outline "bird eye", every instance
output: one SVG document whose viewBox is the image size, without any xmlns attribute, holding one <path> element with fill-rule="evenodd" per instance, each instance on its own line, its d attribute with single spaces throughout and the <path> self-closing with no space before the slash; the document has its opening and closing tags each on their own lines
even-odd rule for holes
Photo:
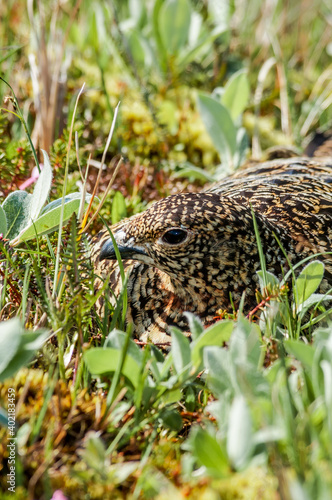
<svg viewBox="0 0 332 500">
<path fill-rule="evenodd" d="M 187 236 L 187 231 L 183 230 L 184 229 L 174 228 L 176 229 L 171 229 L 165 232 L 162 237 L 162 241 L 168 244 L 174 245 L 182 243 L 186 238 Z"/>
</svg>

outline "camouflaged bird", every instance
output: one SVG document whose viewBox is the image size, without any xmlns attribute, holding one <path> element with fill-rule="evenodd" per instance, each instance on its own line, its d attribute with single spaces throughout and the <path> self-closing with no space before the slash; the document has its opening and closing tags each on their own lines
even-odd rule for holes
<svg viewBox="0 0 332 500">
<path fill-rule="evenodd" d="M 320 291 L 326 291 L 332 284 L 332 256 L 325 253 L 331 251 L 332 241 L 332 159 L 291 158 L 269 161 L 241 171 L 201 192 L 174 195 L 155 203 L 144 212 L 121 222 L 111 228 L 124 263 L 125 271 L 129 273 L 127 286 L 128 296 L 127 321 L 134 324 L 135 336 L 141 340 L 157 343 L 170 341 L 169 327 L 173 325 L 188 331 L 185 311 L 191 311 L 200 317 L 203 323 L 211 323 L 218 309 L 232 310 L 230 296 L 236 308 L 245 292 L 245 308 L 247 312 L 256 305 L 255 291 L 258 286 L 257 271 L 261 268 L 254 228 L 252 212 L 255 215 L 266 260 L 267 270 L 281 278 L 289 266 L 275 236 L 279 239 L 292 265 L 315 253 L 323 253 L 322 259 L 325 264 L 325 277 Z M 108 280 L 115 296 L 119 295 L 122 285 L 114 248 L 108 232 L 104 230 L 95 238 L 92 258 L 97 276 L 96 289 L 100 288 L 104 279 Z M 103 305 L 103 299 L 99 298 L 99 311 Z"/>
</svg>

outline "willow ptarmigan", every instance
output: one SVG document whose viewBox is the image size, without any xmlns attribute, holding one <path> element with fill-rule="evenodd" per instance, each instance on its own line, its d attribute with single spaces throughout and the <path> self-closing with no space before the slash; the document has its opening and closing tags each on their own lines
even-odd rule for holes
<svg viewBox="0 0 332 500">
<path fill-rule="evenodd" d="M 288 268 L 287 260 L 277 241 L 277 236 L 293 265 L 308 256 L 317 253 L 326 254 L 318 258 L 325 262 L 325 276 L 321 290 L 327 290 L 332 284 L 332 256 L 325 253 L 332 250 L 332 159 L 289 158 L 271 161 L 243 170 L 199 193 L 178 194 L 156 202 L 144 212 L 121 222 L 111 228 L 124 263 L 125 270 L 129 275 L 127 284 L 128 298 L 127 321 L 134 323 L 135 337 L 145 341 L 150 340 L 155 343 L 169 341 L 169 327 L 175 325 L 188 331 L 184 311 L 191 311 L 200 317 L 203 323 L 208 323 L 214 318 L 218 309 L 231 310 L 230 296 L 237 307 L 245 291 L 245 308 L 247 312 L 256 305 L 255 296 L 258 280 L 256 272 L 261 268 L 254 229 L 252 211 L 255 215 L 266 260 L 267 269 L 280 278 Z M 96 235 L 92 258 L 97 276 L 95 288 L 100 288 L 104 279 L 109 280 L 111 288 L 116 296 L 120 293 L 122 285 L 114 248 L 107 230 Z M 104 304 L 100 298 L 99 309 Z"/>
</svg>

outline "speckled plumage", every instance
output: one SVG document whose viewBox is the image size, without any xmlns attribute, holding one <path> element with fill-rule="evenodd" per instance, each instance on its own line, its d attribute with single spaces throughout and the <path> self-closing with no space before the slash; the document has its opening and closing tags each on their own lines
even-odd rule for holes
<svg viewBox="0 0 332 500">
<path fill-rule="evenodd" d="M 241 171 L 201 192 L 175 195 L 155 203 L 146 211 L 122 222 L 111 228 L 124 259 L 125 270 L 129 272 L 128 285 L 128 305 L 127 320 L 134 323 L 135 337 L 156 342 L 169 341 L 168 329 L 171 324 L 186 329 L 187 324 L 182 312 L 191 311 L 198 315 L 204 323 L 210 322 L 218 309 L 231 310 L 230 293 L 236 307 L 245 291 L 245 307 L 247 311 L 255 306 L 256 272 L 260 266 L 251 210 L 254 210 L 269 271 L 280 277 L 289 267 L 273 233 L 277 235 L 293 264 L 314 253 L 331 251 L 332 243 L 332 159 L 289 158 L 270 161 Z M 101 287 L 103 279 L 109 279 L 111 288 L 117 296 L 122 287 L 117 262 L 113 260 L 100 260 L 101 248 L 103 258 L 114 259 L 108 233 L 104 231 L 96 237 L 92 257 L 98 277 L 95 288 Z M 332 285 L 332 255 L 321 256 L 326 266 L 325 279 L 322 286 L 326 289 Z M 184 241 L 172 245 L 167 241 L 183 237 Z"/>
</svg>

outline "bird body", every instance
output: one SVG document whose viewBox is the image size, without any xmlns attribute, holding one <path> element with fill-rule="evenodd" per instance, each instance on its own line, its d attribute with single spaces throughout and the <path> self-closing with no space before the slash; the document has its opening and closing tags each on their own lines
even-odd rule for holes
<svg viewBox="0 0 332 500">
<path fill-rule="evenodd" d="M 127 285 L 128 299 L 127 321 L 133 322 L 136 337 L 142 340 L 151 340 L 155 343 L 169 341 L 169 327 L 175 325 L 183 329 L 188 328 L 184 311 L 190 311 L 199 316 L 204 323 L 212 322 L 218 309 L 232 310 L 230 295 L 236 308 L 239 304 L 243 293 L 245 293 L 245 307 L 249 310 L 256 305 L 255 293 L 258 283 L 257 272 L 261 267 L 254 228 L 253 213 L 256 220 L 266 261 L 267 270 L 281 278 L 288 268 L 288 260 L 293 265 L 312 254 L 323 253 L 322 259 L 325 264 L 325 278 L 321 288 L 325 291 L 332 282 L 332 256 L 327 254 L 332 248 L 332 159 L 291 158 L 271 161 L 240 171 L 199 193 L 184 193 L 168 197 L 155 203 L 144 212 L 121 222 L 111 228 L 124 263 L 125 271 L 129 273 Z M 94 262 L 97 276 L 96 288 L 100 287 L 104 279 L 108 279 L 116 297 L 123 287 L 113 245 L 107 231 L 97 235 L 92 258 Z M 281 242 L 283 251 L 277 240 Z"/>
</svg>

